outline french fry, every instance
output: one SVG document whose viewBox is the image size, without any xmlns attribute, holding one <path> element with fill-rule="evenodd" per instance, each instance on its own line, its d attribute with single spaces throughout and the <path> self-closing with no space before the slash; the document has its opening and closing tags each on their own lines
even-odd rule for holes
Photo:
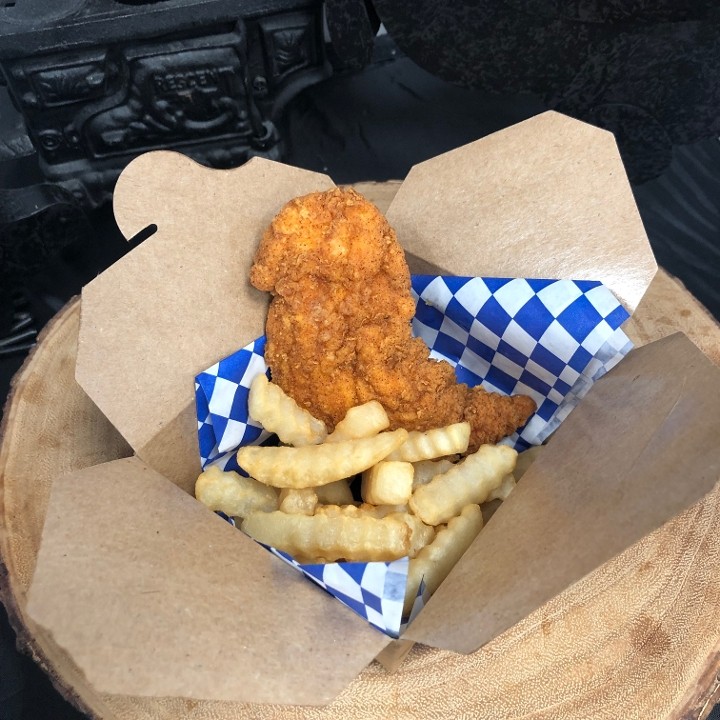
<svg viewBox="0 0 720 720">
<path fill-rule="evenodd" d="M 220 511 L 229 516 L 245 518 L 249 513 L 256 511 L 269 512 L 278 509 L 278 491 L 251 478 L 242 476 L 232 471 L 222 471 L 216 466 L 212 466 L 202 473 L 198 478 L 195 485 L 195 497 L 212 511 Z"/>
<path fill-rule="evenodd" d="M 405 523 L 410 528 L 410 544 L 407 555 L 414 558 L 418 551 L 432 540 L 435 534 L 435 529 L 426 525 L 418 518 L 407 512 L 406 506 L 388 505 L 375 506 L 368 504 L 364 504 L 359 507 L 353 505 L 337 506 L 319 506 L 316 510 L 316 514 L 337 517 L 343 516 L 348 517 L 370 517 L 378 519 L 393 517 Z"/>
<path fill-rule="evenodd" d="M 277 385 L 270 382 L 264 373 L 260 373 L 252 381 L 249 393 L 248 402 L 250 417 L 260 423 L 266 431 L 276 433 L 280 441 L 297 447 L 318 444 L 324 441 L 327 436 L 327 429 L 322 421 L 313 417 L 308 411 L 300 407 Z"/>
<path fill-rule="evenodd" d="M 436 535 L 436 529 L 423 523 L 418 517 L 409 513 L 404 513 L 404 521 L 411 528 L 410 547 L 407 555 L 412 559 L 426 546 L 431 543 Z"/>
<path fill-rule="evenodd" d="M 382 518 L 394 513 L 408 513 L 408 509 L 407 504 L 391 505 L 374 505 L 367 503 L 363 503 L 358 507 L 358 511 L 369 514 L 374 517 Z"/>
<path fill-rule="evenodd" d="M 453 462 L 446 458 L 438 460 L 427 460 L 419 461 L 414 463 L 413 490 L 421 485 L 426 484 L 436 475 L 442 474 L 454 466 Z"/>
<path fill-rule="evenodd" d="M 497 500 L 505 501 L 517 484 L 513 473 L 510 473 L 504 477 L 500 485 L 489 494 L 488 501 Z"/>
<path fill-rule="evenodd" d="M 390 422 L 386 412 L 378 401 L 374 400 L 361 405 L 350 408 L 346 413 L 344 419 L 337 424 L 334 430 L 327 438 L 326 442 L 335 442 L 373 436 L 389 427 Z"/>
<path fill-rule="evenodd" d="M 447 456 L 465 452 L 468 447 L 470 435 L 470 425 L 467 421 L 433 429 L 424 432 L 416 431 L 409 432 L 407 441 L 388 456 L 387 460 L 395 460 L 413 462 Z"/>
<path fill-rule="evenodd" d="M 377 506 L 364 503 L 359 506 L 351 504 L 343 505 L 319 505 L 316 509 L 316 514 L 336 517 L 340 516 L 355 517 L 363 517 L 363 516 L 381 519 L 393 514 L 407 514 L 407 506 L 395 506 L 387 505 Z"/>
<path fill-rule="evenodd" d="M 345 504 L 339 505 L 329 504 L 327 505 L 320 505 L 316 508 L 315 515 L 324 515 L 330 517 L 338 517 L 342 516 L 353 517 L 359 517 L 362 515 L 366 515 L 374 517 L 379 517 L 361 510 L 358 506 L 351 504 Z"/>
<path fill-rule="evenodd" d="M 516 486 L 518 482 L 529 468 L 533 462 L 538 456 L 544 446 L 536 446 L 519 453 L 513 473 L 506 476 L 500 486 L 491 493 L 488 499 L 489 501 L 498 499 L 504 501 Z"/>
<path fill-rule="evenodd" d="M 257 512 L 249 514 L 242 524 L 242 530 L 255 539 L 297 557 L 310 558 L 322 558 L 330 562 L 341 560 L 365 562 L 394 560 L 405 556 L 409 552 L 411 531 L 407 524 L 393 516 L 379 519 L 363 515 L 352 517 L 345 515 L 332 516 L 324 514 L 313 515 L 289 514 L 277 511 L 268 513 Z"/>
<path fill-rule="evenodd" d="M 319 503 L 331 505 L 344 505 L 353 503 L 354 499 L 347 479 L 342 479 L 335 482 L 316 487 L 315 490 Z"/>
<path fill-rule="evenodd" d="M 238 463 L 247 473 L 261 482 L 280 488 L 301 488 L 321 486 L 359 473 L 383 459 L 407 439 L 407 430 L 402 429 L 389 432 L 385 432 L 372 437 L 299 448 L 289 447 L 249 446 L 241 447 L 237 454 Z"/>
<path fill-rule="evenodd" d="M 313 515 L 318 503 L 318 497 L 315 491 L 309 487 L 305 489 L 284 489 L 280 491 L 279 498 L 279 510 L 286 513 L 296 513 L 308 515 Z"/>
<path fill-rule="evenodd" d="M 404 522 L 409 526 L 411 531 L 410 545 L 408 556 L 414 558 L 421 548 L 431 542 L 435 535 L 435 528 L 424 524 L 419 518 L 409 513 L 406 505 L 382 505 L 376 506 L 365 503 L 356 509 L 359 514 L 366 513 L 374 517 L 379 518 L 391 516 L 396 517 Z"/>
<path fill-rule="evenodd" d="M 407 617 L 410 613 L 422 580 L 424 580 L 427 591 L 432 595 L 469 547 L 482 528 L 483 524 L 482 511 L 478 505 L 471 504 L 464 507 L 459 516 L 452 518 L 447 525 L 437 531 L 434 540 L 420 550 L 415 558 L 411 559 L 409 564 L 403 615 Z"/>
<path fill-rule="evenodd" d="M 444 523 L 459 514 L 462 508 L 469 504 L 480 504 L 487 501 L 492 491 L 500 486 L 505 476 L 513 471 L 518 453 L 513 449 L 503 445 L 482 445 L 479 450 L 443 474 L 435 477 L 427 484 L 419 487 L 415 490 L 409 502 L 409 509 L 426 524 L 434 526 Z"/>
<path fill-rule="evenodd" d="M 412 493 L 414 469 L 411 463 L 399 461 L 382 461 L 362 472 L 361 495 L 365 502 L 375 505 L 406 505 Z"/>
</svg>

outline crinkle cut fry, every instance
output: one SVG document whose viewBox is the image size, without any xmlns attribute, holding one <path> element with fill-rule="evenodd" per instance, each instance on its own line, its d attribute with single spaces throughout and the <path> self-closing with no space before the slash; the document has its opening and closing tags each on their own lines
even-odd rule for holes
<svg viewBox="0 0 720 720">
<path fill-rule="evenodd" d="M 432 541 L 420 549 L 416 557 L 409 563 L 404 610 L 404 616 L 409 615 L 415 600 L 421 581 L 425 581 L 427 592 L 432 595 L 459 560 L 483 527 L 482 509 L 477 504 L 469 504 L 463 508 L 460 514 L 449 521 L 447 525 L 440 528 Z"/>
<path fill-rule="evenodd" d="M 295 446 L 301 446 L 321 443 L 327 438 L 327 431 L 323 422 L 315 418 L 306 410 L 300 407 L 276 384 L 270 382 L 264 373 L 260 373 L 252 380 L 248 398 L 248 407 L 251 418 L 261 424 L 265 430 L 276 434 L 281 442 Z"/>
<path fill-rule="evenodd" d="M 425 523 L 434 526 L 444 523 L 459 514 L 463 507 L 469 504 L 481 504 L 487 501 L 494 490 L 500 487 L 505 477 L 514 470 L 518 453 L 513 449 L 503 445 L 483 445 L 478 451 L 444 473 L 436 476 L 430 482 L 415 489 L 409 503 L 410 510 Z"/>
<path fill-rule="evenodd" d="M 246 446 L 239 449 L 237 455 L 238 464 L 250 475 L 257 480 L 273 487 L 301 489 L 325 485 L 359 473 L 380 461 L 407 439 L 407 431 L 400 429 L 390 432 L 382 433 L 372 437 L 340 442 L 306 446 L 298 448 L 290 447 Z"/>
<path fill-rule="evenodd" d="M 349 516 L 344 514 L 334 515 L 320 514 L 311 516 L 300 514 L 289 514 L 276 511 L 270 513 L 254 512 L 243 521 L 242 530 L 255 539 L 285 552 L 296 558 L 322 557 L 329 562 L 340 560 L 364 562 L 379 561 L 392 561 L 408 554 L 410 548 L 411 528 L 405 523 L 396 517 L 375 518 L 367 515 Z"/>
<path fill-rule="evenodd" d="M 244 517 L 252 511 L 271 511 L 278 508 L 278 490 L 248 477 L 244 477 L 233 471 L 222 471 L 216 466 L 211 466 L 198 477 L 195 487 L 195 497 L 211 510 L 222 512 L 229 516 Z"/>
</svg>

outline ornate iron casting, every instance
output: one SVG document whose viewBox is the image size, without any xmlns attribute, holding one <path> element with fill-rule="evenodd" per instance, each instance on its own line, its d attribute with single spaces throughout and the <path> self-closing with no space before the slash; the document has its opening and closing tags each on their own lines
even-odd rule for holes
<svg viewBox="0 0 720 720">
<path fill-rule="evenodd" d="M 276 121 L 288 99 L 308 85 L 330 75 L 323 44 L 322 3 L 305 0 L 101 0 L 0 0 L 0 68 L 16 110 L 21 114 L 44 178 L 69 191 L 84 207 L 95 207 L 107 200 L 120 170 L 138 153 L 160 148 L 177 148 L 210 167 L 236 167 L 254 154 L 279 159 L 282 145 Z"/>
</svg>

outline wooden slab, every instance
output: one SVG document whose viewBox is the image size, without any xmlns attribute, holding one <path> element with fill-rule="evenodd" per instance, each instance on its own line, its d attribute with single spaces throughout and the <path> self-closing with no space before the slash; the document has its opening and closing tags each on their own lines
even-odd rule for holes
<svg viewBox="0 0 720 720">
<path fill-rule="evenodd" d="M 705 718 L 720 697 L 720 552 L 720 490 L 542 607 L 513 628 L 472 655 L 460 655 L 414 646 L 396 673 L 388 674 L 377 662 L 371 665 L 329 706 L 322 708 L 265 706 L 102 695 L 95 692 L 51 637 L 32 626 L 26 615 L 26 595 L 33 572 L 52 478 L 62 473 L 131 454 L 129 448 L 75 383 L 73 373 L 79 325 L 79 301 L 73 301 L 47 326 L 36 349 L 16 377 L 5 411 L 0 456 L 0 592 L 22 645 L 51 676 L 64 695 L 91 716 L 114 720 L 145 718 L 155 720 L 217 718 L 403 718 L 463 716 L 487 718 L 532 716 L 536 720 L 589 717 Z M 638 345 L 682 330 L 720 365 L 720 327 L 677 281 L 660 271 L 627 330 Z M 397 184 L 364 184 L 360 189 L 383 207 L 390 202 Z"/>
</svg>

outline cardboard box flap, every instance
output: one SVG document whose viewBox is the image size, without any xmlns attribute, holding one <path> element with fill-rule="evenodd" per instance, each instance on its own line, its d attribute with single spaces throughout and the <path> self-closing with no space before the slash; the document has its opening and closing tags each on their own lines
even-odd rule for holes
<svg viewBox="0 0 720 720">
<path fill-rule="evenodd" d="M 720 370 L 683 335 L 677 334 L 633 351 L 624 361 L 598 381 L 558 431 L 405 634 L 403 638 L 466 653 L 485 644 L 574 583 L 706 495 L 720 478 Z"/>
<path fill-rule="evenodd" d="M 171 696 L 255 703 L 319 704 L 328 702 L 355 677 L 388 642 L 388 638 L 136 458 L 129 458 L 82 470 L 54 481 L 35 574 L 29 593 L 28 612 L 66 650 L 98 691 L 143 696 Z"/>
<path fill-rule="evenodd" d="M 76 376 L 78 382 L 135 450 L 158 470 L 187 489 L 199 471 L 195 422 L 192 418 L 194 375 L 260 334 L 264 325 L 268 296 L 253 289 L 247 277 L 260 236 L 282 204 L 297 195 L 334 187 L 328 177 L 257 158 L 234 170 L 211 170 L 176 152 L 160 151 L 144 154 L 129 164 L 118 180 L 114 196 L 115 215 L 121 231 L 130 238 L 151 224 L 158 226 L 153 235 L 84 288 Z"/>
<path fill-rule="evenodd" d="M 612 134 L 555 112 L 546 113 L 412 167 L 386 214 L 406 250 L 449 274 L 472 276 L 599 280 L 609 287 L 632 313 L 658 269 Z"/>
</svg>

